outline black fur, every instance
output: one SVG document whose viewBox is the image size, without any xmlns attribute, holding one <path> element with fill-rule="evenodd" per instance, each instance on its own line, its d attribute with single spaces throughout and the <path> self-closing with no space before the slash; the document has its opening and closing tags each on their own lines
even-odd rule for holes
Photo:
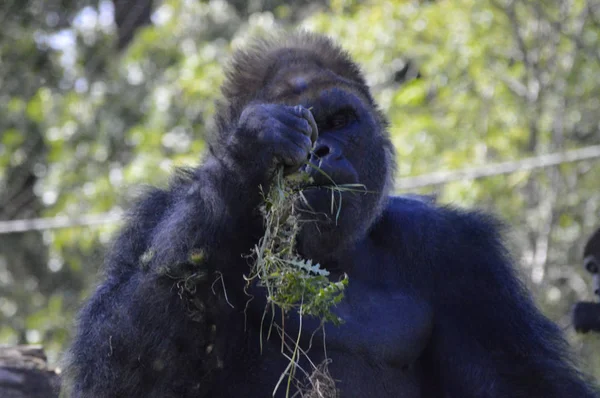
<svg viewBox="0 0 600 398">
<path fill-rule="evenodd" d="M 579 332 L 586 333 L 590 331 L 600 332 L 600 303 L 596 302 L 579 302 L 575 304 L 572 312 L 573 324 L 574 329 Z M 589 239 L 584 247 L 583 258 L 583 265 L 586 270 L 592 274 L 592 290 L 595 295 L 600 295 L 600 229 L 597 229 Z"/>
<path fill-rule="evenodd" d="M 336 276 L 347 273 L 350 279 L 345 298 L 334 310 L 346 321 L 339 327 L 328 325 L 324 336 L 317 320 L 292 314 L 285 319 L 285 330 L 293 338 L 301 327 L 301 344 L 315 365 L 323 362 L 326 342 L 329 369 L 343 397 L 591 397 L 596 395 L 568 360 L 567 346 L 558 329 L 537 310 L 513 271 L 512 263 L 498 236 L 496 222 L 484 215 L 440 207 L 423 199 L 388 197 L 394 170 L 394 155 L 383 115 L 378 111 L 358 66 L 326 38 L 301 33 L 282 39 L 262 41 L 235 55 L 217 117 L 219 128 L 212 141 L 208 157 L 201 167 L 178 176 L 167 190 L 151 190 L 132 211 L 128 222 L 107 258 L 105 279 L 80 313 L 78 330 L 68 357 L 67 378 L 71 397 L 269 397 L 289 362 L 281 353 L 281 342 L 276 332 L 269 337 L 263 322 L 264 290 L 249 288 L 255 299 L 248 302 L 243 275 L 249 271 L 246 255 L 264 232 L 258 208 L 261 201 L 259 186 L 268 187 L 276 167 L 298 168 L 307 157 L 338 183 L 363 183 L 369 193 L 344 193 L 338 219 L 331 216 L 331 193 L 320 187 L 305 192 L 311 209 L 304 208 L 304 217 L 319 219 L 303 225 L 297 248 L 306 257 L 320 262 Z M 302 355 L 297 368 L 311 372 L 311 363 Z M 319 136 L 309 157 L 314 134 L 313 122 L 319 126 Z M 329 183 L 308 167 L 318 185 Z M 276 397 L 285 396 L 285 387 L 278 388 Z M 273 314 L 275 323 L 282 324 L 278 314 Z"/>
<path fill-rule="evenodd" d="M 584 259 L 589 258 L 593 258 L 598 266 L 600 266 L 600 229 L 598 229 L 589 239 L 584 248 Z"/>
</svg>

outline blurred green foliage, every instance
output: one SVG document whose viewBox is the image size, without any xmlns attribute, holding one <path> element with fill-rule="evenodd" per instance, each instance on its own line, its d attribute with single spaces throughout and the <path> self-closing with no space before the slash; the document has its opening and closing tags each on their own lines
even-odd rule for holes
<svg viewBox="0 0 600 398">
<path fill-rule="evenodd" d="M 225 63 L 233 50 L 255 35 L 299 28 L 330 34 L 361 63 L 384 112 L 390 117 L 392 138 L 398 150 L 399 178 L 442 170 L 470 167 L 600 143 L 600 42 L 600 0 L 585 0 L 530 2 L 523 0 L 390 1 L 363 2 L 347 0 L 286 2 L 271 0 L 237 1 L 155 0 L 151 25 L 139 28 L 127 48 L 117 51 L 113 4 L 106 0 L 71 0 L 25 1 L 7 0 L 0 7 L 0 221 L 61 215 L 78 216 L 126 208 L 144 184 L 164 185 L 175 167 L 198 164 L 205 148 L 203 137 L 213 127 L 211 119 Z M 510 224 L 508 238 L 524 277 L 545 313 L 565 327 L 586 368 L 600 377 L 600 339 L 596 336 L 576 336 L 569 327 L 569 308 L 576 300 L 591 299 L 589 280 L 579 267 L 583 243 L 600 223 L 600 161 L 591 161 L 532 171 L 424 188 L 419 191 L 438 195 L 441 202 L 482 208 L 496 213 Z M 97 281 L 102 255 L 118 225 L 108 224 L 91 228 L 69 228 L 0 235 L 0 343 L 44 343 L 55 361 L 69 337 L 74 312 Z"/>
</svg>

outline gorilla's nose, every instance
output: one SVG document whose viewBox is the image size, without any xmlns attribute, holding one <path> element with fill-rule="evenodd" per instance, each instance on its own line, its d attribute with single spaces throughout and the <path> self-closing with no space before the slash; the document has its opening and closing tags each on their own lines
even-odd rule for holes
<svg viewBox="0 0 600 398">
<path fill-rule="evenodd" d="M 321 141 L 314 149 L 311 154 L 309 159 L 310 165 L 307 165 L 305 169 L 313 178 L 316 185 L 330 185 L 333 183 L 346 183 L 353 182 L 354 177 L 346 174 L 353 174 L 348 172 L 350 168 L 343 156 L 333 147 Z"/>
<path fill-rule="evenodd" d="M 311 152 L 309 160 L 312 165 L 316 166 L 321 169 L 333 166 L 341 157 L 339 152 L 333 147 L 329 145 L 325 142 L 317 142 L 317 144 L 313 151 Z"/>
<path fill-rule="evenodd" d="M 317 157 L 319 159 L 325 158 L 326 156 L 330 154 L 331 150 L 328 145 L 324 144 L 319 144 L 315 149 L 313 152 L 313 156 Z"/>
</svg>

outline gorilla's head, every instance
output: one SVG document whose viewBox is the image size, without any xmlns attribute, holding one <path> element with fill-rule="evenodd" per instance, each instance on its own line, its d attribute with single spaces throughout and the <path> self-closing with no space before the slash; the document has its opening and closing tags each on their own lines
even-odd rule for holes
<svg viewBox="0 0 600 398">
<path fill-rule="evenodd" d="M 221 135 L 231 131 L 245 106 L 251 102 L 278 103 L 289 105 L 301 105 L 311 110 L 319 129 L 319 136 L 309 160 L 315 167 L 306 167 L 306 171 L 313 175 L 316 187 L 304 192 L 313 213 L 308 208 L 303 218 L 320 221 L 305 223 L 299 239 L 299 251 L 318 261 L 325 261 L 348 244 L 364 235 L 380 214 L 392 183 L 395 165 L 393 148 L 386 130 L 387 122 L 375 103 L 358 65 L 353 62 L 348 54 L 325 37 L 306 33 L 300 33 L 282 38 L 260 40 L 235 54 L 222 89 L 225 101 L 219 105 L 217 119 Z M 361 188 L 355 188 L 357 192 L 335 192 L 318 186 L 332 185 L 331 179 L 338 185 L 351 184 L 363 184 L 367 193 L 361 192 Z"/>
</svg>

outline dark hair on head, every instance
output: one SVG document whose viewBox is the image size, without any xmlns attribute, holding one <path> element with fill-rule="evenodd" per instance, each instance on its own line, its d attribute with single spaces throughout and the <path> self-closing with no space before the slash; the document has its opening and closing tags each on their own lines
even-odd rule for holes
<svg viewBox="0 0 600 398">
<path fill-rule="evenodd" d="M 228 129 L 230 121 L 237 120 L 243 108 L 249 103 L 254 100 L 272 76 L 282 67 L 288 67 L 296 63 L 310 61 L 322 68 L 330 71 L 345 79 L 356 83 L 371 102 L 373 101 L 364 77 L 358 65 L 354 63 L 348 53 L 326 36 L 301 31 L 295 33 L 264 37 L 255 40 L 234 53 L 231 61 L 225 72 L 226 79 L 221 88 L 223 96 L 223 101 L 218 102 L 216 120 L 218 128 L 221 133 Z"/>
<path fill-rule="evenodd" d="M 305 32 L 299 32 L 286 36 L 262 38 L 253 42 L 242 50 L 236 51 L 230 64 L 226 71 L 226 80 L 222 86 L 222 92 L 226 100 L 233 101 L 248 102 L 256 92 L 262 88 L 265 82 L 276 70 L 279 65 L 288 66 L 296 62 L 310 59 L 323 68 L 331 71 L 344 78 L 366 87 L 365 79 L 358 65 L 354 63 L 348 53 L 326 36 Z"/>
</svg>

